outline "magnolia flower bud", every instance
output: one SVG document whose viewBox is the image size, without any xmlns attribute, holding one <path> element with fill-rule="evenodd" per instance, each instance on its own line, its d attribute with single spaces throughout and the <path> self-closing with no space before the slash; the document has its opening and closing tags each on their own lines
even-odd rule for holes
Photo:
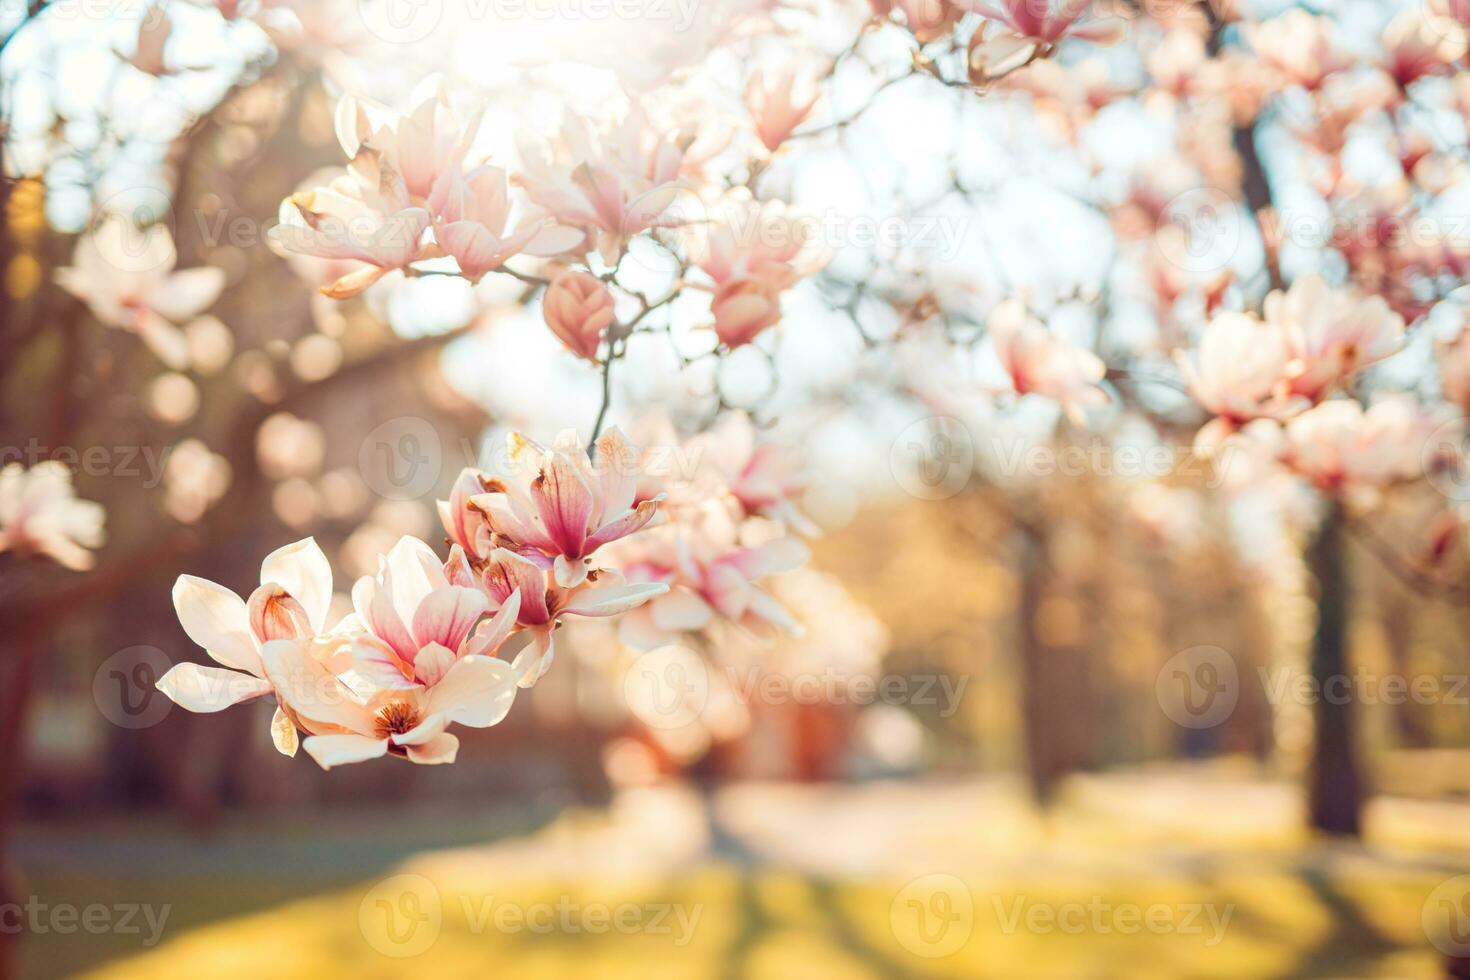
<svg viewBox="0 0 1470 980">
<path fill-rule="evenodd" d="M 728 347 L 735 348 L 751 342 L 758 334 L 778 322 L 781 316 L 779 296 L 780 284 L 768 278 L 758 277 L 738 277 L 723 284 L 717 289 L 711 303 L 711 311 L 715 318 L 715 329 L 720 341 Z"/>
<path fill-rule="evenodd" d="M 259 587 L 250 596 L 247 605 L 251 629 L 261 642 L 283 639 L 294 639 L 312 636 L 314 631 L 302 604 L 278 585 L 271 583 Z"/>
<path fill-rule="evenodd" d="M 609 290 L 598 278 L 584 271 L 569 270 L 558 275 L 547 288 L 543 301 L 543 313 L 546 324 L 562 343 L 577 356 L 596 361 L 598 345 L 603 334 L 612 323 L 614 317 L 613 298 Z"/>
</svg>

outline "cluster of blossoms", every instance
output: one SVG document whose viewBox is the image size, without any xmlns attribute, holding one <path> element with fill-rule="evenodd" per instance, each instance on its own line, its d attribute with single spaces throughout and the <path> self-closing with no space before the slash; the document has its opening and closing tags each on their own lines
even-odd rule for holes
<svg viewBox="0 0 1470 980">
<path fill-rule="evenodd" d="M 531 687 L 551 666 L 554 632 L 567 616 L 608 617 L 637 607 L 669 590 L 665 583 L 625 583 L 617 570 L 592 563 L 598 549 L 644 528 L 659 515 L 661 498 L 637 500 L 636 452 L 615 429 L 597 441 L 595 463 L 571 435 L 547 449 L 517 435 L 511 436 L 508 473 L 492 477 L 466 470 L 440 508 L 451 547 L 446 561 L 420 540 L 404 536 L 380 560 L 376 575 L 359 579 L 351 590 L 353 612 L 328 628 L 332 589 L 331 565 L 313 539 L 302 540 L 274 552 L 263 562 L 259 587 L 246 599 L 205 579 L 181 575 L 172 595 L 184 631 L 220 665 L 177 664 L 157 683 L 160 690 L 189 711 L 209 712 L 271 694 L 278 706 L 270 731 L 279 751 L 294 756 L 299 743 L 324 768 L 393 754 L 424 764 L 453 762 L 459 743 L 448 726 L 489 727 L 505 718 L 518 687 Z"/>
<path fill-rule="evenodd" d="M 91 550 L 102 546 L 105 515 L 101 504 L 75 498 L 70 471 L 64 463 L 52 459 L 27 469 L 20 463 L 10 463 L 0 469 L 0 552 L 21 556 L 44 556 L 69 569 L 83 571 L 93 567 L 96 559 Z"/>
</svg>

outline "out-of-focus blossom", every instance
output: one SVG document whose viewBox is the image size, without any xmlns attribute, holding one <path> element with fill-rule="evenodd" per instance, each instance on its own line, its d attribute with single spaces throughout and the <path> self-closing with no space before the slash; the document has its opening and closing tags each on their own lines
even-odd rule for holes
<svg viewBox="0 0 1470 980">
<path fill-rule="evenodd" d="M 311 537 L 274 550 L 262 563 L 259 584 L 247 601 L 225 587 L 191 575 L 180 575 L 173 588 L 173 605 L 186 634 L 221 667 L 207 667 L 192 663 L 175 664 L 157 683 L 158 689 L 183 708 L 195 712 L 213 712 L 272 692 L 261 657 L 264 645 L 275 640 L 309 639 L 327 632 L 325 623 L 332 596 L 332 576 L 329 562 Z M 294 756 L 297 747 L 294 726 L 272 723 L 272 735 L 281 753 Z"/>
<path fill-rule="evenodd" d="M 1091 0 L 979 0 L 967 0 L 966 6 L 1022 39 L 1049 49 L 1068 37 L 1105 45 L 1115 43 L 1122 38 L 1127 25 L 1122 17 L 1087 18 Z"/>
<path fill-rule="evenodd" d="M 178 443 L 169 455 L 164 472 L 164 508 L 175 519 L 183 523 L 195 523 L 221 498 L 230 485 L 232 473 L 229 463 L 222 455 L 212 452 L 206 444 L 196 438 L 189 438 Z"/>
<path fill-rule="evenodd" d="M 813 238 L 809 224 L 786 210 L 779 202 L 755 203 L 742 197 L 727 202 L 708 228 L 700 228 L 690 240 L 690 260 L 715 282 L 710 307 L 719 341 L 731 349 L 750 343 L 763 331 L 781 321 L 780 294 L 819 267 L 828 255 Z"/>
<path fill-rule="evenodd" d="M 265 670 L 289 716 L 309 734 L 300 745 L 323 769 L 393 755 L 418 764 L 446 764 L 455 761 L 459 742 L 445 730 L 453 723 L 482 729 L 500 723 L 513 703 L 516 688 L 510 665 L 490 657 L 471 655 L 455 660 L 434 683 L 411 682 L 381 686 L 346 664 L 360 663 L 363 638 L 337 637 L 324 642 L 280 640 L 267 643 L 262 653 Z"/>
<path fill-rule="evenodd" d="M 1056 400 L 1074 422 L 1083 423 L 1087 409 L 1107 404 L 1109 396 L 1097 385 L 1106 375 L 1106 366 L 1096 355 L 1057 338 L 1029 314 L 1021 302 L 1010 300 L 999 304 L 992 312 L 986 324 L 998 357 L 1017 395 L 1037 394 Z"/>
<path fill-rule="evenodd" d="M 669 138 L 653 129 L 640 111 L 633 110 L 617 126 L 600 132 L 580 117 L 568 116 L 558 139 L 541 148 L 527 146 L 522 149 L 523 172 L 514 178 L 536 203 L 561 224 L 581 229 L 587 235 L 586 247 L 597 251 L 606 264 L 614 265 L 629 239 L 641 232 L 676 223 L 665 215 L 679 193 L 683 151 Z"/>
<path fill-rule="evenodd" d="M 809 550 L 795 538 L 778 537 L 753 546 L 741 545 L 736 525 L 718 501 L 710 501 L 700 514 L 679 526 L 662 529 L 632 548 L 625 572 L 631 580 L 668 585 L 668 594 L 654 597 L 647 605 L 627 613 L 620 623 L 620 638 L 635 649 L 652 649 L 676 640 L 680 633 L 703 631 L 717 620 L 732 624 L 760 637 L 779 630 L 798 636 L 803 629 L 789 611 L 755 583 L 762 579 L 800 567 L 809 559 Z"/>
<path fill-rule="evenodd" d="M 1303 9 L 1293 8 L 1279 16 L 1266 21 L 1244 24 L 1243 30 L 1248 43 L 1265 65 L 1279 74 L 1286 81 L 1313 91 L 1320 88 L 1327 77 L 1352 66 L 1353 58 L 1339 46 L 1331 17 L 1315 15 Z"/>
<path fill-rule="evenodd" d="M 1031 61 L 1037 50 L 1036 42 L 1020 35 L 1001 31 L 997 33 L 991 31 L 991 22 L 984 22 L 971 35 L 967 48 L 967 72 L 970 83 L 977 86 L 984 86 L 1007 75 Z"/>
<path fill-rule="evenodd" d="M 614 320 L 614 302 L 610 290 L 595 276 L 582 270 L 567 270 L 556 276 L 548 287 L 542 301 L 544 320 L 553 333 L 573 354 L 596 363 L 599 343 Z"/>
<path fill-rule="evenodd" d="M 614 427 L 597 441 L 595 466 L 573 432 L 564 432 L 549 450 L 513 432 L 508 441 L 509 473 L 486 480 L 487 492 L 470 498 L 470 505 L 485 516 L 494 545 L 512 550 L 543 569 L 552 569 L 558 586 L 571 589 L 587 579 L 590 557 L 601 547 L 642 529 L 658 514 L 659 498 L 635 504 L 637 452 Z"/>
<path fill-rule="evenodd" d="M 1192 396 L 1216 418 L 1202 428 L 1195 440 L 1195 451 L 1204 457 L 1212 456 L 1223 440 L 1241 424 L 1259 418 L 1280 418 L 1306 407 L 1306 400 L 1290 398 L 1286 378 L 1290 356 L 1282 332 L 1250 316 L 1228 311 L 1217 314 L 1204 331 L 1193 359 L 1180 352 L 1175 356 Z"/>
<path fill-rule="evenodd" d="M 1296 281 L 1287 292 L 1275 291 L 1265 299 L 1264 312 L 1268 324 L 1282 332 L 1290 361 L 1287 370 L 1291 393 L 1318 402 L 1332 387 L 1363 368 L 1398 351 L 1404 336 L 1404 319 L 1390 309 L 1380 296 L 1362 297 L 1347 289 L 1333 289 L 1318 276 L 1307 276 Z"/>
<path fill-rule="evenodd" d="M 948 35 L 963 15 L 963 9 L 948 0 L 869 0 L 876 17 L 887 19 L 895 9 L 903 14 L 903 23 L 921 44 L 926 44 Z"/>
<path fill-rule="evenodd" d="M 1329 492 L 1380 487 L 1422 474 L 1421 448 L 1437 421 L 1422 411 L 1420 405 L 1405 396 L 1382 399 L 1366 410 L 1353 399 L 1334 399 L 1320 404 L 1286 422 L 1279 458 L 1293 471 L 1311 481 L 1318 489 Z"/>
<path fill-rule="evenodd" d="M 103 545 L 105 512 L 101 504 L 75 498 L 70 471 L 61 461 L 43 461 L 27 470 L 21 463 L 10 463 L 0 470 L 0 553 L 8 552 L 19 557 L 38 555 L 49 557 L 64 567 L 79 571 L 90 570 L 96 562 L 92 550 Z"/>
<path fill-rule="evenodd" d="M 1402 89 L 1425 77 L 1447 73 L 1466 53 L 1466 29 L 1454 20 L 1428 15 L 1423 9 L 1405 10 L 1392 20 L 1384 30 L 1383 39 L 1384 53 L 1383 68 Z"/>
<path fill-rule="evenodd" d="M 211 306 L 225 285 L 225 273 L 217 268 L 203 267 L 174 272 L 177 255 L 171 235 L 162 224 L 139 230 L 121 217 L 113 216 L 78 241 L 73 256 L 73 265 L 56 270 L 56 282 L 86 304 L 103 324 L 135 332 L 167 366 L 180 370 L 188 364 L 188 343 L 177 325 Z"/>
<path fill-rule="evenodd" d="M 164 58 L 165 47 L 172 32 L 172 22 L 164 8 L 156 5 L 148 9 L 140 22 L 135 51 L 129 62 L 138 70 L 155 77 L 170 73 Z"/>
<path fill-rule="evenodd" d="M 758 71 L 751 76 L 745 92 L 745 101 L 754 122 L 756 134 L 767 151 L 775 153 L 811 113 L 817 102 L 820 94 L 815 85 L 799 82 L 794 71 L 787 71 L 767 77 L 764 72 Z"/>
<path fill-rule="evenodd" d="M 747 414 L 738 412 L 729 414 L 708 432 L 690 441 L 688 450 L 701 464 L 715 468 L 727 489 L 746 514 L 764 517 L 787 524 L 803 534 L 816 535 L 821 531 L 797 506 L 796 500 L 808 486 L 806 467 L 799 455 L 786 446 L 772 440 L 758 441 L 756 429 Z"/>
<path fill-rule="evenodd" d="M 1466 324 L 1452 341 L 1437 344 L 1436 356 L 1442 393 L 1445 399 L 1470 413 L 1470 324 Z"/>
</svg>

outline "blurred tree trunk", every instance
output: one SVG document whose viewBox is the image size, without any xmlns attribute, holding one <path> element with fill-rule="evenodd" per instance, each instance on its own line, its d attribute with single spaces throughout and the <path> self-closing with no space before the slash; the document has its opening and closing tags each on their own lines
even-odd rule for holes
<svg viewBox="0 0 1470 980">
<path fill-rule="evenodd" d="M 1018 680 L 1021 690 L 1021 715 L 1028 781 L 1037 803 L 1044 808 L 1050 804 L 1056 784 L 1066 770 L 1058 718 L 1050 708 L 1056 703 L 1053 672 L 1048 669 L 1050 650 L 1039 634 L 1039 618 L 1046 591 L 1047 573 L 1047 539 L 1044 528 L 1022 524 L 1018 574 L 1020 585 L 1017 613 L 1017 631 Z"/>
<path fill-rule="evenodd" d="M 19 813 L 23 788 L 25 739 L 34 679 L 37 637 L 32 630 L 16 636 L 16 642 L 0 659 L 0 675 L 4 680 L 0 702 L 0 789 L 0 909 L 25 905 L 26 899 L 19 872 L 11 860 L 11 832 Z M 12 921 L 0 922 L 0 980 L 11 980 L 18 976 L 18 948 L 23 938 L 24 914 L 19 917 L 19 930 L 12 932 Z"/>
<path fill-rule="evenodd" d="M 1348 687 L 1347 632 L 1349 609 L 1349 585 L 1344 544 L 1345 518 L 1339 502 L 1333 500 L 1305 556 L 1317 584 L 1317 623 L 1312 642 L 1310 667 L 1317 694 L 1313 709 L 1315 734 L 1308 774 L 1308 802 L 1310 826 L 1328 833 L 1356 836 L 1360 833 L 1362 794 L 1355 725 L 1354 692 Z"/>
<path fill-rule="evenodd" d="M 1403 678 L 1412 678 L 1414 607 L 1413 597 L 1400 585 L 1389 583 L 1381 588 L 1381 619 L 1394 672 Z M 1429 748 L 1433 743 L 1433 733 L 1429 715 L 1414 697 L 1405 697 L 1393 705 L 1393 716 L 1400 746 L 1411 748 Z"/>
</svg>

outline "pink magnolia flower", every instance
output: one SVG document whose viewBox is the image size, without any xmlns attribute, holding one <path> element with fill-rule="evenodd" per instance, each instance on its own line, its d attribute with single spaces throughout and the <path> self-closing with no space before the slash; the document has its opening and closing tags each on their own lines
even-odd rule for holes
<svg viewBox="0 0 1470 980">
<path fill-rule="evenodd" d="M 745 101 L 754 122 L 756 134 L 767 151 L 775 153 L 812 112 L 820 95 L 813 84 L 799 85 L 794 72 L 786 71 L 767 78 L 764 72 L 756 71 L 750 78 L 745 93 Z"/>
<path fill-rule="evenodd" d="M 1175 357 L 1190 393 L 1208 411 L 1217 417 L 1200 430 L 1195 441 L 1195 452 L 1208 458 L 1240 424 L 1259 418 L 1280 418 L 1306 407 L 1305 399 L 1291 398 L 1286 384 L 1289 356 L 1285 338 L 1279 330 L 1245 314 L 1227 311 L 1216 315 L 1205 330 L 1193 360 L 1178 351 Z"/>
<path fill-rule="evenodd" d="M 667 584 L 647 582 L 628 584 L 615 572 L 607 570 L 590 570 L 574 587 L 562 587 L 554 579 L 548 583 L 548 574 L 543 565 L 510 549 L 498 548 L 492 551 L 479 574 L 478 580 L 498 618 L 508 613 L 515 621 L 517 630 L 529 633 L 529 642 L 516 655 L 510 664 L 520 686 L 531 687 L 548 671 L 554 656 L 554 632 L 562 616 L 608 617 L 625 613 L 666 592 Z"/>
<path fill-rule="evenodd" d="M 172 237 L 165 226 L 157 225 L 139 230 L 121 217 L 112 216 L 77 242 L 71 266 L 56 270 L 56 283 L 83 302 L 103 324 L 135 332 L 166 365 L 179 370 L 188 364 L 188 344 L 176 324 L 203 311 L 217 299 L 225 283 L 225 273 L 217 268 L 203 267 L 174 272 L 177 256 Z"/>
<path fill-rule="evenodd" d="M 1120 17 L 1094 19 L 1086 17 L 1091 0 L 972 0 L 965 6 L 1007 29 L 1017 36 L 1047 48 L 1055 47 L 1065 36 L 1101 44 L 1111 44 L 1121 40 L 1127 23 Z"/>
<path fill-rule="evenodd" d="M 579 270 L 567 270 L 556 276 L 546 290 L 542 303 L 544 321 L 555 335 L 573 354 L 596 363 L 598 346 L 607 330 L 614 321 L 614 301 L 611 293 L 604 283 L 592 274 Z"/>
<path fill-rule="evenodd" d="M 400 178 L 409 203 L 437 212 L 453 181 L 461 176 L 463 162 L 479 127 L 479 115 L 462 120 L 451 107 L 446 83 L 441 76 L 429 76 L 410 95 L 411 109 L 402 115 L 374 102 L 348 96 L 339 101 L 334 120 L 339 143 L 355 169 L 364 161 L 372 161 L 360 176 L 370 185 L 379 173 L 391 173 Z"/>
<path fill-rule="evenodd" d="M 809 536 L 819 535 L 820 529 L 797 507 L 796 500 L 808 487 L 806 465 L 800 456 L 781 443 L 758 440 L 756 428 L 744 412 L 733 412 L 724 416 L 715 428 L 690 442 L 689 453 L 715 470 L 744 513 L 779 521 Z"/>
<path fill-rule="evenodd" d="M 780 294 L 819 267 L 828 256 L 812 238 L 810 226 L 776 202 L 759 204 L 740 197 L 727 203 L 709 227 L 702 227 L 689 237 L 690 260 L 714 281 L 711 309 L 716 333 L 722 344 L 732 349 L 747 344 L 781 319 Z"/>
<path fill-rule="evenodd" d="M 1400 350 L 1405 332 L 1403 317 L 1392 311 L 1380 296 L 1363 297 L 1351 291 L 1329 287 L 1321 278 L 1314 275 L 1298 279 L 1287 292 L 1275 291 L 1264 300 L 1266 322 L 1282 331 L 1291 360 L 1287 370 L 1291 393 L 1319 401 L 1331 387 L 1365 367 Z"/>
<path fill-rule="evenodd" d="M 362 638 L 340 637 L 329 643 L 282 640 L 267 643 L 262 652 L 264 668 L 289 716 L 308 733 L 301 746 L 323 769 L 393 755 L 418 764 L 452 764 L 457 754 L 458 738 L 445 730 L 453 723 L 482 729 L 500 723 L 513 703 L 516 688 L 509 664 L 486 656 L 467 655 L 455 660 L 434 682 L 407 682 L 381 686 L 352 667 L 371 657 L 358 649 L 372 643 Z"/>
<path fill-rule="evenodd" d="M 1335 399 L 1322 403 L 1286 422 L 1279 456 L 1291 470 L 1306 478 L 1322 491 L 1335 492 L 1347 489 L 1376 488 L 1416 477 L 1422 472 L 1421 450 L 1434 422 L 1408 397 L 1383 398 L 1365 411 L 1354 399 Z"/>
<path fill-rule="evenodd" d="M 436 240 L 443 250 L 455 258 L 465 279 L 475 282 L 517 254 L 548 256 L 560 254 L 576 247 L 585 237 L 582 231 L 560 225 L 533 214 L 522 215 L 514 231 L 509 230 L 511 208 L 504 170 L 485 164 L 450 181 L 448 190 L 438 208 L 440 222 L 435 231 Z"/>
<path fill-rule="evenodd" d="M 90 552 L 103 544 L 105 512 L 100 504 L 75 498 L 70 470 L 61 461 L 42 461 L 28 470 L 19 463 L 11 463 L 0 469 L 0 553 L 9 552 L 18 556 L 45 555 L 70 570 L 84 571 L 93 567 L 96 557 Z"/>
<path fill-rule="evenodd" d="M 519 596 L 508 595 L 496 617 L 481 621 L 489 606 L 484 595 L 476 588 L 451 582 L 437 556 L 421 541 L 405 536 L 380 560 L 377 576 L 358 579 L 351 595 L 358 620 L 375 642 L 360 642 L 353 647 L 353 670 L 384 690 L 436 684 L 459 659 L 469 656 L 493 656 L 514 627 Z"/>
<path fill-rule="evenodd" d="M 632 580 L 663 583 L 670 591 L 627 613 L 619 625 L 621 640 L 636 649 L 652 649 L 676 640 L 679 633 L 703 631 L 720 620 L 760 636 L 777 630 L 800 636 L 803 628 L 785 608 L 755 582 L 799 567 L 809 559 L 808 549 L 794 538 L 782 537 L 754 546 L 739 545 L 734 525 L 714 500 L 709 506 L 686 526 L 672 528 L 655 540 L 640 543 L 642 554 L 627 564 L 626 573 Z"/>
<path fill-rule="evenodd" d="M 1390 22 L 1383 32 L 1384 56 L 1383 67 L 1402 90 L 1423 77 L 1447 74 L 1466 53 L 1465 29 L 1455 21 L 1440 17 L 1426 16 L 1426 11 L 1417 9 L 1403 12 Z"/>
<path fill-rule="evenodd" d="M 514 178 L 537 204 L 548 211 L 557 222 L 584 230 L 588 249 L 595 249 L 607 265 L 614 265 L 631 237 L 645 231 L 678 223 L 665 215 L 679 193 L 683 153 L 676 144 L 650 127 L 641 112 L 633 111 L 613 130 L 597 133 L 580 117 L 568 116 L 559 139 L 543 151 L 533 147 L 522 148 L 523 172 Z"/>
<path fill-rule="evenodd" d="M 387 169 L 377 169 L 378 181 L 364 184 L 360 173 L 379 167 L 376 160 L 358 159 L 359 172 L 340 177 L 329 186 L 294 194 L 281 204 L 280 223 L 269 231 L 270 241 L 280 249 L 323 259 L 352 260 L 363 264 L 320 290 L 322 294 L 336 300 L 358 295 L 387 274 L 428 256 L 424 247 L 424 236 L 433 221 L 428 209 L 412 204 L 403 180 Z"/>
<path fill-rule="evenodd" d="M 596 442 L 597 463 L 590 462 L 573 431 L 564 432 L 549 450 L 514 432 L 508 438 L 509 473 L 486 481 L 487 493 L 471 497 L 468 503 L 485 517 L 493 544 L 509 549 L 541 568 L 553 570 L 557 586 L 570 589 L 582 583 L 588 575 L 590 557 L 601 547 L 642 529 L 658 514 L 660 498 L 634 503 L 637 487 L 637 452 L 614 426 Z M 531 601 L 523 596 L 523 606 Z"/>
<path fill-rule="evenodd" d="M 895 8 L 903 14 L 905 25 L 922 45 L 949 35 L 963 14 L 962 10 L 949 0 L 869 0 L 875 15 L 887 19 Z"/>
<path fill-rule="evenodd" d="M 307 639 L 326 633 L 325 622 L 332 595 L 332 576 L 329 562 L 311 537 L 274 550 L 262 563 L 259 586 L 247 601 L 217 583 L 189 575 L 180 575 L 173 588 L 174 607 L 186 634 L 221 667 L 207 667 L 192 663 L 175 664 L 158 682 L 156 688 L 188 711 L 209 713 L 273 692 L 262 662 L 262 650 L 270 641 Z M 294 755 L 296 749 L 295 728 L 279 707 L 271 729 L 276 746 L 283 754 Z"/>
<path fill-rule="evenodd" d="M 1019 301 L 1011 300 L 998 304 L 986 323 L 998 357 L 1016 395 L 1038 394 L 1056 400 L 1072 420 L 1082 424 L 1087 409 L 1107 404 L 1109 396 L 1097 385 L 1106 375 L 1105 365 L 1095 354 L 1072 345 L 1053 335 L 1038 321 L 1031 316 Z"/>
<path fill-rule="evenodd" d="M 1331 17 L 1315 15 L 1303 9 L 1294 8 L 1267 21 L 1242 25 L 1245 37 L 1259 59 L 1290 83 L 1294 83 L 1310 90 L 1319 89 L 1328 76 L 1353 66 L 1353 58 L 1339 47 Z"/>
</svg>

